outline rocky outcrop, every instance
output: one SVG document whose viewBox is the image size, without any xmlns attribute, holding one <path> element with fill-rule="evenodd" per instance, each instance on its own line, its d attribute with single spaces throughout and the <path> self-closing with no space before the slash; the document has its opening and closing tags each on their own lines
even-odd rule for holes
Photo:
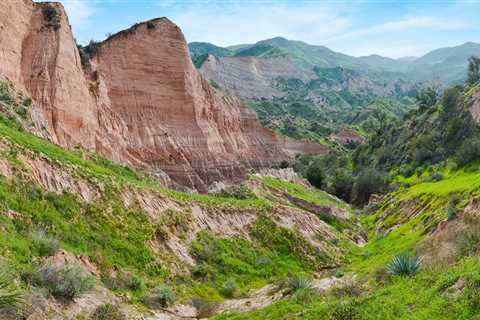
<svg viewBox="0 0 480 320">
<path fill-rule="evenodd" d="M 258 58 L 254 57 L 216 57 L 210 54 L 199 70 L 206 78 L 217 83 L 227 92 L 245 99 L 255 99 L 279 97 L 285 96 L 285 93 L 275 87 L 275 80 L 279 78 L 290 79 L 299 79 L 306 82 L 315 78 L 314 72 L 301 69 L 294 64 L 292 60 L 287 57 Z"/>
<path fill-rule="evenodd" d="M 346 128 L 345 128 L 334 134 L 330 135 L 330 139 L 338 143 L 343 144 L 347 144 L 352 143 L 357 144 L 361 144 L 366 140 L 354 130 Z"/>
<path fill-rule="evenodd" d="M 0 73 L 31 94 L 34 104 L 30 111 L 36 133 L 68 148 L 80 147 L 96 151 L 113 160 L 155 173 L 165 180 L 164 171 L 177 184 L 203 191 L 216 181 L 236 181 L 242 179 L 249 170 L 267 167 L 286 159 L 299 152 L 323 153 L 327 149 L 319 144 L 292 141 L 262 127 L 258 121 L 255 112 L 240 101 L 212 88 L 192 65 L 184 37 L 180 29 L 166 18 L 156 19 L 121 32 L 101 43 L 91 59 L 80 58 L 67 17 L 61 5 L 54 3 L 34 3 L 30 0 L 12 0 L 0 2 Z"/>
<path fill-rule="evenodd" d="M 353 92 L 365 95 L 374 95 L 380 97 L 391 97 L 409 95 L 417 87 L 413 82 L 403 80 L 400 74 L 379 73 L 374 75 L 366 72 L 360 72 L 354 71 L 347 67 L 335 66 L 337 67 L 319 68 L 307 67 L 299 63 L 291 56 L 286 54 L 279 56 L 256 57 L 250 56 L 216 57 L 210 54 L 198 70 L 208 79 L 214 82 L 229 94 L 234 95 L 246 100 L 253 100 L 283 98 L 291 98 L 290 96 L 297 96 L 299 87 L 306 91 L 305 100 L 319 107 L 328 106 L 329 102 L 328 98 L 332 93 Z"/>
</svg>

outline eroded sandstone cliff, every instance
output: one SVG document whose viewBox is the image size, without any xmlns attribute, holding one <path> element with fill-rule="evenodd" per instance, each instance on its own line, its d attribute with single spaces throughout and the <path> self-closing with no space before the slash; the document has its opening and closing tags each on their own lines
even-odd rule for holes
<svg viewBox="0 0 480 320">
<path fill-rule="evenodd" d="M 34 103 L 29 113 L 33 121 L 32 130 L 60 145 L 71 148 L 77 146 L 96 151 L 116 161 L 154 172 L 168 182 L 164 172 L 177 184 L 204 191 L 215 181 L 235 181 L 243 178 L 249 169 L 267 167 L 284 160 L 299 152 L 325 152 L 325 147 L 312 143 L 292 141 L 262 127 L 258 121 L 255 112 L 238 100 L 212 88 L 192 65 L 184 37 L 180 29 L 166 18 L 156 19 L 121 32 L 101 43 L 83 65 L 66 15 L 62 6 L 56 3 L 34 3 L 30 0 L 10 0 L 0 2 L 0 73 L 31 94 Z"/>
</svg>

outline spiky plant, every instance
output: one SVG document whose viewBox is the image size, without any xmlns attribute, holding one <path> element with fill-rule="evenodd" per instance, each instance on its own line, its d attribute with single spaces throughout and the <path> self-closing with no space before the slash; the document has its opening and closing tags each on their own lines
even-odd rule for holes
<svg viewBox="0 0 480 320">
<path fill-rule="evenodd" d="M 388 272 L 394 275 L 405 276 L 411 276 L 419 272 L 421 268 L 422 264 L 422 257 L 412 256 L 408 254 L 400 254 L 396 255 L 387 267 Z"/>
<path fill-rule="evenodd" d="M 0 311 L 6 310 L 14 308 L 20 304 L 22 300 L 22 297 L 20 292 L 12 288 L 11 282 L 8 275 L 4 271 L 0 271 Z"/>
<path fill-rule="evenodd" d="M 289 291 L 293 293 L 303 289 L 311 289 L 312 287 L 312 280 L 306 277 L 300 276 L 294 275 L 296 276 L 291 276 L 287 279 L 287 283 L 289 290 Z"/>
</svg>

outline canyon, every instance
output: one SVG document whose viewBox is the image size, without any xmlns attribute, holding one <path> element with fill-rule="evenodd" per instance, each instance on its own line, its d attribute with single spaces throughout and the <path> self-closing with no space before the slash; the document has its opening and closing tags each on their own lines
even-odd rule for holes
<svg viewBox="0 0 480 320">
<path fill-rule="evenodd" d="M 30 0 L 13 0 L 0 3 L 0 14 L 9 18 L 0 20 L 0 74 L 31 95 L 33 103 L 28 113 L 31 120 L 28 129 L 36 134 L 64 147 L 72 149 L 81 148 L 94 151 L 114 161 L 153 173 L 168 186 L 206 191 L 216 182 L 232 183 L 244 179 L 249 170 L 269 167 L 291 159 L 297 153 L 325 153 L 326 146 L 306 141 L 296 141 L 279 135 L 261 126 L 254 111 L 239 100 L 211 87 L 192 64 L 185 39 L 180 29 L 165 17 L 139 24 L 112 36 L 95 47 L 95 53 L 86 57 L 81 55 L 76 45 L 68 19 L 63 7 L 56 3 L 35 3 Z"/>
</svg>

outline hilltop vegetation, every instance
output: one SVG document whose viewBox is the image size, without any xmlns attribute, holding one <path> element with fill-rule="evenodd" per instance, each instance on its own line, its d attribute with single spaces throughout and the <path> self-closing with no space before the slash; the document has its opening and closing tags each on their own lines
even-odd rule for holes
<svg viewBox="0 0 480 320">
<path fill-rule="evenodd" d="M 467 59 L 473 55 L 480 55 L 480 44 L 468 43 L 457 47 L 437 49 L 419 58 L 392 59 L 374 55 L 358 58 L 335 52 L 325 47 L 312 45 L 302 42 L 278 37 L 261 41 L 257 43 L 223 51 L 210 44 L 203 44 L 200 51 L 196 42 L 191 45 L 192 58 L 196 66 L 208 77 L 229 93 L 238 95 L 248 101 L 257 112 L 262 124 L 293 138 L 304 138 L 319 141 L 323 141 L 331 135 L 346 126 L 358 129 L 358 119 L 368 117 L 371 108 L 380 109 L 391 115 L 400 116 L 412 109 L 414 98 L 420 91 L 433 85 L 439 89 L 449 84 L 461 84 L 466 81 Z M 264 61 L 278 61 L 276 68 L 268 63 L 265 72 L 261 66 L 254 72 L 244 63 L 237 62 L 243 57 L 252 57 L 255 65 L 260 65 Z M 255 82 L 266 86 L 263 91 L 256 92 L 254 98 L 240 88 L 255 86 Z M 220 57 L 212 62 L 218 64 L 214 67 L 201 68 L 206 59 L 208 53 Z M 283 65 L 288 62 L 294 66 L 295 73 Z M 238 68 L 231 67 L 238 63 Z"/>
<path fill-rule="evenodd" d="M 470 112 L 473 100 L 480 90 L 477 82 L 465 87 L 454 86 L 441 93 L 428 89 L 417 96 L 418 109 L 411 111 L 401 119 L 392 118 L 368 132 L 369 139 L 366 144 L 349 153 L 336 152 L 320 157 L 300 157 L 296 168 L 314 184 L 358 205 L 365 205 L 370 198 L 363 195 L 368 188 L 356 186 L 368 182 L 367 186 L 376 188 L 370 193 L 389 193 L 382 197 L 378 196 L 363 207 L 359 217 L 370 241 L 363 247 L 351 246 L 339 273 L 356 273 L 357 279 L 323 294 L 295 296 L 248 314 L 234 313 L 217 316 L 220 320 L 259 319 L 476 319 L 480 311 L 479 252 L 480 245 L 478 209 L 479 181 L 477 144 L 479 129 Z"/>
<path fill-rule="evenodd" d="M 442 94 L 433 88 L 424 89 L 416 95 L 416 107 L 401 116 L 393 116 L 381 111 L 360 122 L 359 128 L 368 138 L 367 143 L 359 146 L 353 151 L 342 149 L 332 150 L 330 155 L 317 157 L 303 156 L 298 159 L 297 170 L 307 177 L 312 184 L 340 197 L 345 200 L 365 204 L 372 193 L 385 193 L 397 187 L 401 177 L 421 176 L 427 169 L 429 173 L 426 179 L 441 180 L 446 169 L 453 170 L 463 167 L 480 158 L 480 149 L 478 145 L 480 138 L 480 129 L 472 115 L 473 94 L 480 89 L 475 82 L 469 86 L 463 87 L 458 85 L 445 89 Z M 471 60 L 471 69 L 475 72 L 476 59 Z"/>
</svg>

